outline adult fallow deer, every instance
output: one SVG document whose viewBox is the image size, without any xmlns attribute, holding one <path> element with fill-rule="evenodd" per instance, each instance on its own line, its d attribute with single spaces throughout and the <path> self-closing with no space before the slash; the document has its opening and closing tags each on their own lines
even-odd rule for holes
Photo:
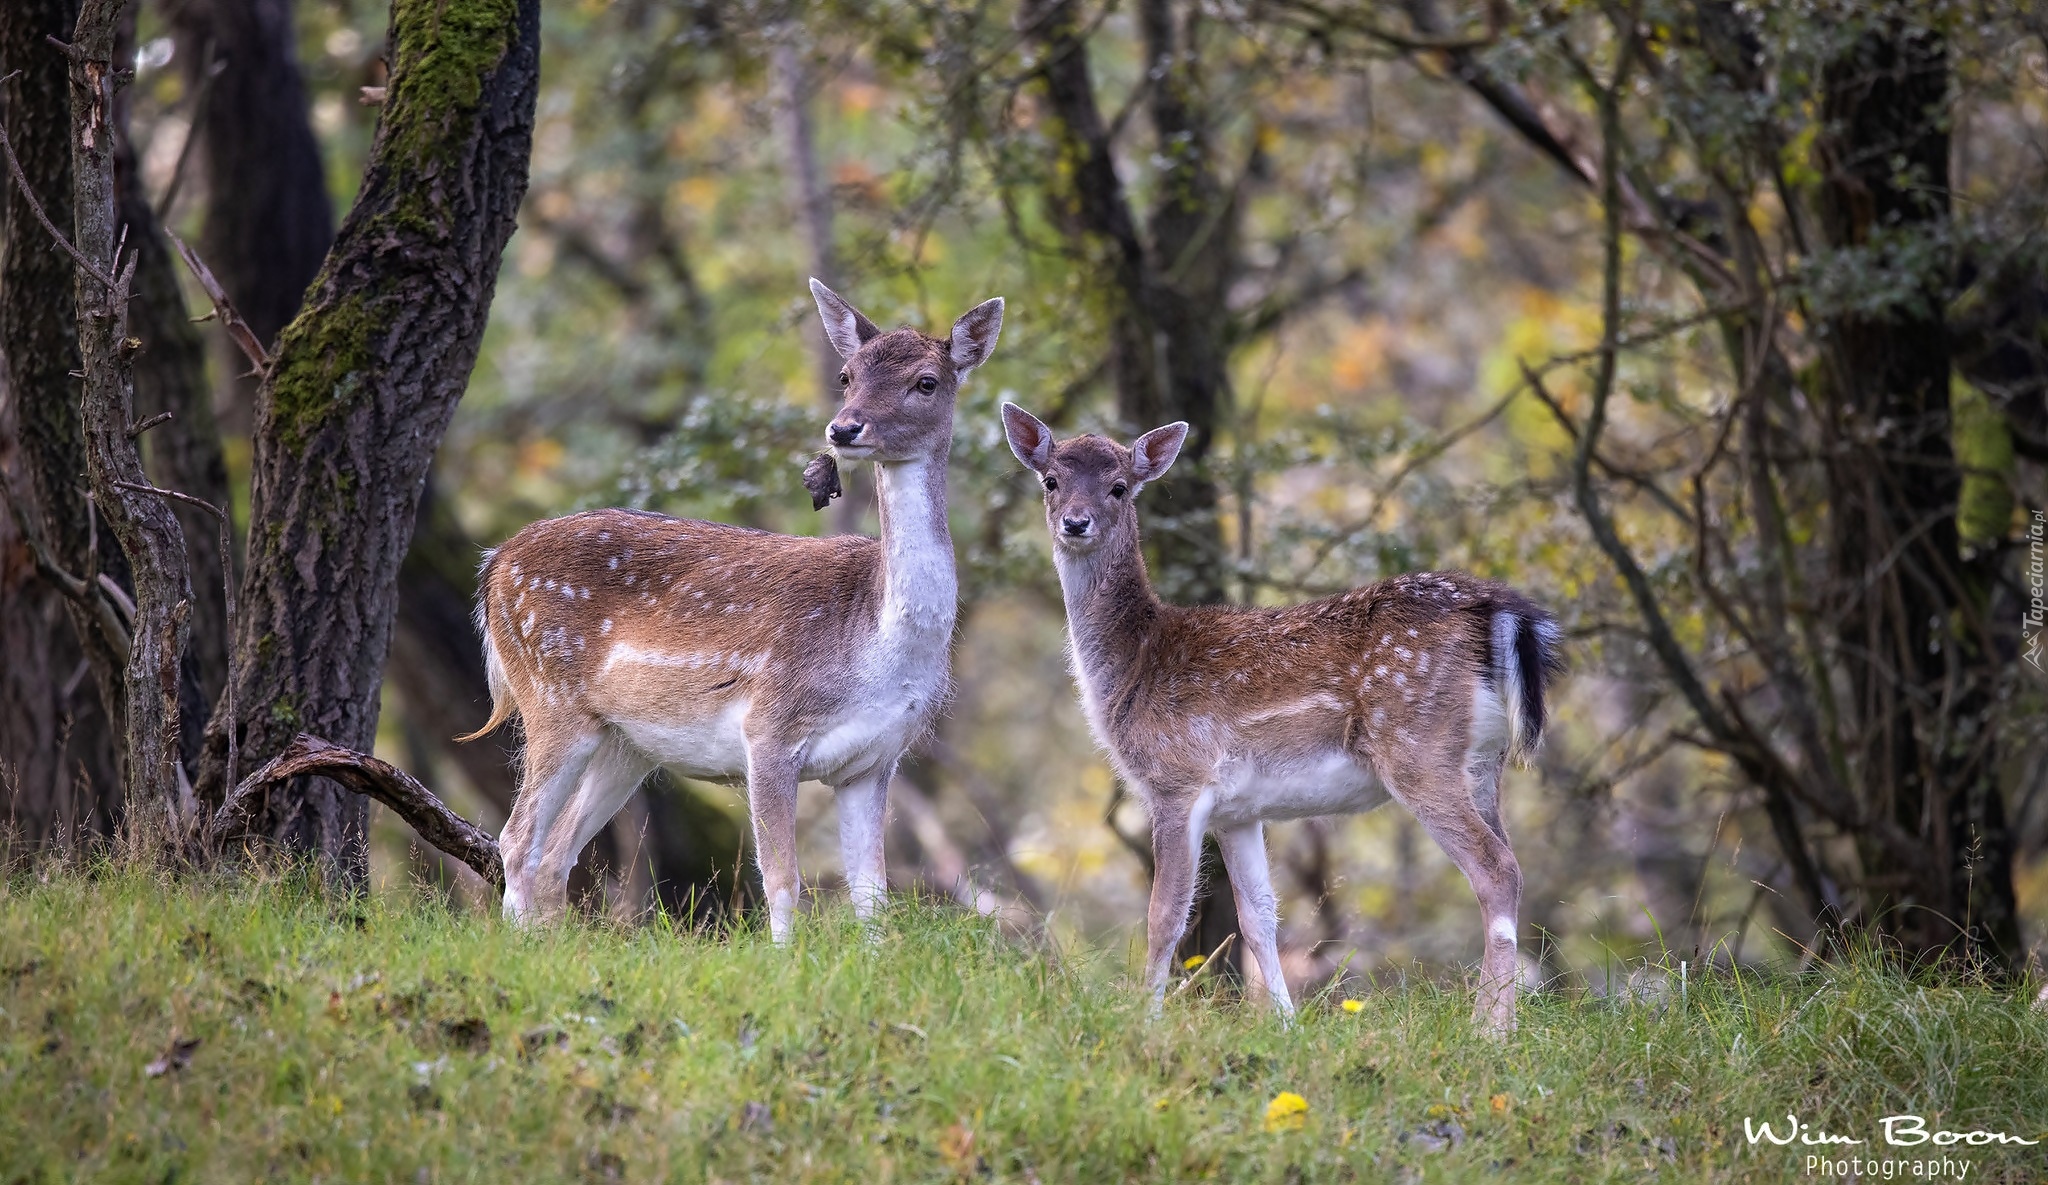
<svg viewBox="0 0 2048 1185">
<path fill-rule="evenodd" d="M 1456 573 L 1415 573 L 1289 608 L 1185 607 L 1162 603 L 1152 590 L 1140 550 L 1135 497 L 1171 466 L 1187 433 L 1184 422 L 1153 429 L 1128 448 L 1094 434 L 1057 442 L 1045 425 L 1015 405 L 1003 405 L 1004 427 L 1013 452 L 1040 478 L 1068 620 L 1072 668 L 1093 734 L 1151 812 L 1155 869 L 1148 921 L 1148 984 L 1160 1000 L 1191 905 L 1202 837 L 1214 831 L 1232 881 L 1243 939 L 1280 1014 L 1293 1011 L 1276 948 L 1277 917 L 1263 837 L 1265 821 L 1368 811 L 1393 798 L 1410 811 L 1469 879 L 1487 922 L 1476 1014 L 1483 1026 L 1504 1035 L 1514 1024 L 1520 871 L 1499 814 L 1498 785 L 1504 761 L 1524 759 L 1538 744 L 1545 721 L 1545 686 L 1560 669 L 1558 629 L 1550 615 L 1505 585 Z"/>
<path fill-rule="evenodd" d="M 485 558 L 479 611 L 494 711 L 478 737 L 517 714 L 526 732 L 521 788 L 500 841 L 506 876 L 504 908 L 515 919 L 554 915 L 566 907 L 567 878 L 581 849 L 612 817 L 656 762 L 704 780 L 745 780 L 773 938 L 786 941 L 799 892 L 794 824 L 799 780 L 818 779 L 836 788 L 846 878 L 857 914 L 870 918 L 886 893 L 883 832 L 887 788 L 901 754 L 926 729 L 947 693 L 957 587 L 946 509 L 946 469 L 958 386 L 995 347 L 1005 306 L 996 298 L 967 311 L 943 339 L 903 327 L 886 333 L 815 279 L 809 283 L 830 341 L 845 362 L 839 377 L 845 400 L 828 427 L 829 444 L 841 459 L 874 461 L 882 537 L 799 537 L 628 510 L 599 510 L 533 523 Z"/>
</svg>

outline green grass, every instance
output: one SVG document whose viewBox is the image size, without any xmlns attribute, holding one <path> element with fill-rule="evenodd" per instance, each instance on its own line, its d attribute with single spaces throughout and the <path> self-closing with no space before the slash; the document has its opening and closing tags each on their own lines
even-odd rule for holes
<svg viewBox="0 0 2048 1185">
<path fill-rule="evenodd" d="M 750 931 L 714 936 L 577 923 L 530 933 L 426 903 L 335 900 L 291 878 L 195 883 L 107 868 L 0 885 L 0 1181 L 907 1181 L 1780 1180 L 1803 1176 L 1806 1149 L 1746 1146 L 1742 1120 L 1785 1115 L 1876 1141 L 1882 1116 L 1917 1111 L 1934 1127 L 2048 1134 L 2048 1020 L 2020 991 L 1904 978 L 1870 966 L 1829 967 L 1798 976 L 1690 976 L 1684 999 L 1620 1003 L 1555 992 L 1526 1000 L 1519 1035 L 1500 1045 L 1474 1035 L 1464 992 L 1426 986 L 1370 993 L 1357 1013 L 1314 999 L 1291 1030 L 1252 1007 L 1187 995 L 1150 1021 L 1118 954 L 1037 951 L 976 920 L 904 904 L 871 942 L 836 908 L 806 920 L 787 950 Z M 1968 1180 L 2036 1180 L 2044 1176 L 2043 1146 L 1943 1150 L 1974 1162 Z M 1301 1131 L 1266 1132 L 1266 1107 L 1283 1090 L 1308 1101 Z M 151 1076 L 149 1065 L 192 1038 L 188 1063 Z"/>
</svg>

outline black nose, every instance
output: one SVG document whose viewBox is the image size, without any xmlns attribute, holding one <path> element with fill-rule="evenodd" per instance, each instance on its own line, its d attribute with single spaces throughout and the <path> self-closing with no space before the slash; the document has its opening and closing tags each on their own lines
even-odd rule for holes
<svg viewBox="0 0 2048 1185">
<path fill-rule="evenodd" d="M 829 428 L 829 437 L 834 444 L 843 445 L 852 444 L 859 436 L 865 428 L 864 423 L 844 424 L 833 422 Z"/>
<path fill-rule="evenodd" d="M 1085 519 L 1062 518 L 1062 525 L 1066 534 L 1073 536 L 1081 536 L 1087 533 L 1091 525 L 1091 520 Z"/>
</svg>

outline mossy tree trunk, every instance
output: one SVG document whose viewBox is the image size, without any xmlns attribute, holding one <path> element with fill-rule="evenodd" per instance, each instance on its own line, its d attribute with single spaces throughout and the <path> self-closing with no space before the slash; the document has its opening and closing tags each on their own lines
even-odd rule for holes
<svg viewBox="0 0 2048 1185">
<path fill-rule="evenodd" d="M 395 0 L 391 28 L 392 75 L 361 190 L 298 316 L 284 329 L 257 399 L 248 558 L 233 662 L 244 770 L 269 760 L 300 730 L 350 748 L 369 750 L 375 739 L 381 681 L 397 604 L 397 584 L 429 465 L 475 362 L 503 250 L 526 186 L 538 73 L 539 0 Z M 362 875 L 365 804 L 359 797 L 321 779 L 302 779 L 274 789 L 250 818 L 250 830 L 287 848 L 331 857 L 345 880 Z M 227 723 L 217 717 L 209 731 L 202 797 L 221 800 Z"/>
</svg>

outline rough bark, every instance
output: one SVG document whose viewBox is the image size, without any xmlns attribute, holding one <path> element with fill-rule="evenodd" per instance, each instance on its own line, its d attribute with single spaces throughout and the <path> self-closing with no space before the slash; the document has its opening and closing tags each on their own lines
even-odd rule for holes
<svg viewBox="0 0 2048 1185">
<path fill-rule="evenodd" d="M 2022 956 L 2010 865 L 2012 845 L 1997 784 L 1996 652 L 1987 615 L 1990 575 L 1983 562 L 1962 560 L 1955 515 L 1961 483 L 1952 440 L 1950 405 L 1951 352 L 1944 317 L 1951 277 L 1922 264 L 1909 297 L 1883 307 L 1850 307 L 1828 318 L 1819 376 L 1825 405 L 1835 632 L 1854 698 L 1856 762 L 1867 811 L 1926 841 L 1924 862 L 1902 862 L 1891 849 L 1861 841 L 1865 877 L 1877 888 L 1871 921 L 1917 954 L 1957 945 L 2009 968 Z M 1948 54 L 1939 32 L 1894 18 L 1876 22 L 1830 65 L 1823 78 L 1824 130 L 1816 146 L 1823 168 L 1818 222 L 1830 246 L 1878 257 L 1945 234 L 1949 216 Z"/>
<path fill-rule="evenodd" d="M 84 445 L 74 373 L 81 368 L 72 281 L 73 265 L 34 216 L 14 178 L 0 188 L 0 343 L 4 343 L 25 482 L 15 487 L 34 507 L 33 524 L 65 571 L 84 580 L 97 570 L 125 582 L 125 565 L 112 535 L 93 530 L 86 497 Z M 78 9 L 72 0 L 13 0 L 0 6 L 0 59 L 19 72 L 7 85 L 1 116 L 26 183 L 56 227 L 73 225 L 68 66 L 45 38 L 70 38 Z M 76 712 L 71 747 L 95 773 L 112 773 L 114 784 L 99 791 L 119 803 L 122 761 L 117 738 L 124 730 L 121 640 L 100 603 L 67 598 L 62 608 L 99 696 L 98 712 Z"/>
<path fill-rule="evenodd" d="M 111 734 L 69 620 L 65 595 L 39 575 L 12 514 L 0 512 L 0 831 L 10 831 L 31 849 L 68 846 L 87 837 L 109 835 L 119 819 L 121 797 Z M 22 508 L 31 522 L 40 519 L 28 490 L 25 459 L 17 444 L 16 405 L 8 386 L 6 366 L 0 364 L 0 476 L 27 504 Z"/>
<path fill-rule="evenodd" d="M 538 71 L 538 0 L 395 0 L 391 31 L 393 70 L 362 188 L 299 314 L 280 336 L 272 368 L 258 392 L 248 563 L 234 661 L 244 751 L 253 763 L 268 760 L 299 731 L 315 731 L 346 748 L 367 749 L 375 738 L 380 684 L 396 611 L 399 569 L 411 541 L 418 500 L 431 460 L 474 364 L 503 250 L 526 186 Z M 298 779 L 271 794 L 250 829 L 288 849 L 328 856 L 345 880 L 362 876 L 364 813 L 360 799 L 321 779 Z M 209 728 L 204 794 L 218 802 L 228 721 Z"/>
<path fill-rule="evenodd" d="M 183 533 L 168 501 L 150 492 L 135 437 L 132 365 L 134 346 L 128 332 L 135 260 L 125 252 L 115 175 L 116 133 L 114 50 L 125 0 L 85 0 L 70 45 L 73 176 L 73 243 L 83 258 L 73 270 L 84 391 L 79 402 L 89 478 L 94 497 L 132 570 L 134 604 L 126 666 L 125 786 L 130 824 L 158 811 L 173 819 L 181 815 L 179 675 L 189 633 L 191 602 Z"/>
<path fill-rule="evenodd" d="M 116 97 L 116 177 L 121 219 L 136 254 L 135 298 L 130 305 L 132 336 L 140 343 L 134 355 L 134 417 L 138 423 L 165 418 L 142 437 L 146 467 L 159 485 L 225 508 L 232 506 L 226 468 L 208 384 L 205 343 L 189 316 L 172 254 L 143 187 L 128 130 L 128 102 Z M 181 673 L 181 755 L 189 767 L 196 766 L 208 712 L 226 684 L 228 645 L 226 598 L 216 520 L 200 508 L 175 503 L 172 508 L 184 532 L 193 604 L 191 637 Z M 117 40 L 117 61 L 132 58 L 136 5 L 128 6 Z"/>
</svg>

